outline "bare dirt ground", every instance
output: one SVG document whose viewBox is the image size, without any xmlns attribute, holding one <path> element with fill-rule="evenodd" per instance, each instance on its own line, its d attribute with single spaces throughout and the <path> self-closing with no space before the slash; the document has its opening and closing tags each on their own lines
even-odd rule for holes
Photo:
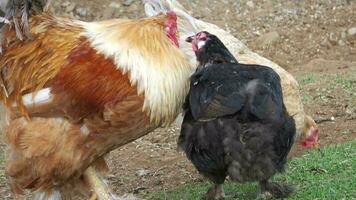
<svg viewBox="0 0 356 200">
<path fill-rule="evenodd" d="M 234 0 L 183 0 L 184 5 L 191 11 L 195 17 L 214 23 L 227 30 L 240 39 L 252 50 L 279 64 L 297 76 L 301 84 L 301 90 L 305 104 L 305 110 L 320 122 L 320 146 L 356 139 L 356 11 L 356 0 L 299 0 L 295 1 L 271 0 L 238 1 Z M 167 189 L 190 182 L 202 180 L 182 153 L 177 152 L 176 142 L 179 132 L 179 128 L 174 126 L 167 129 L 160 129 L 134 142 L 112 152 L 108 157 L 111 170 L 108 177 L 109 183 L 117 193 L 133 193 L 143 197 L 150 193 Z M 91 21 L 119 17 L 135 18 L 144 16 L 141 0 L 74 0 L 70 1 L 58 0 L 54 2 L 54 11 L 59 15 Z M 3 176 L 0 182 L 0 197 L 11 199 L 10 193 Z"/>
</svg>

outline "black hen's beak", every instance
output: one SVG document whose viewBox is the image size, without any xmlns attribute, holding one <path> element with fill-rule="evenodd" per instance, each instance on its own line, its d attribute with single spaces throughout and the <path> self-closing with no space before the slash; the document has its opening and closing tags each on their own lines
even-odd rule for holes
<svg viewBox="0 0 356 200">
<path fill-rule="evenodd" d="M 194 36 L 191 36 L 187 38 L 186 39 L 185 41 L 189 43 L 192 43 Z"/>
</svg>

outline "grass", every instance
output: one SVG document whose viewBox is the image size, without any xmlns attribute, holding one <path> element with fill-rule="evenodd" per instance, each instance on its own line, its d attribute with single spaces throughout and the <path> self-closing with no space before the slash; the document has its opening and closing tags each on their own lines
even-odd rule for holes
<svg viewBox="0 0 356 200">
<path fill-rule="evenodd" d="M 301 199 L 310 200 L 351 200 L 356 199 L 356 139 L 343 144 L 339 144 L 323 148 L 319 150 L 307 151 L 304 156 L 295 158 L 289 162 L 289 166 L 285 174 L 278 175 L 273 179 L 277 181 L 287 182 L 296 186 L 297 188 L 296 192 L 289 197 L 288 200 L 297 200 Z M 210 183 L 203 183 L 199 182 L 187 184 L 183 186 L 154 194 L 146 198 L 148 199 L 161 200 L 192 200 L 199 199 L 208 189 Z M 237 197 L 232 199 L 241 200 L 255 199 L 258 189 L 255 183 L 240 184 L 227 181 L 225 184 L 225 191 L 227 195 L 239 193 Z"/>
<path fill-rule="evenodd" d="M 6 178 L 4 174 L 4 168 L 5 160 L 4 151 L 1 147 L 0 145 L 0 188 L 3 187 L 7 186 L 7 182 Z"/>
<path fill-rule="evenodd" d="M 355 92 L 356 88 L 355 83 L 356 85 L 356 69 L 351 69 L 349 72 L 345 73 L 336 73 L 334 74 L 330 73 L 326 74 L 310 73 L 297 75 L 296 77 L 299 84 L 302 89 L 309 85 L 317 83 L 321 84 L 325 89 L 343 89 L 348 92 L 352 93 Z"/>
<path fill-rule="evenodd" d="M 334 100 L 341 100 L 349 105 L 351 109 L 356 109 L 356 69 L 351 69 L 348 73 L 325 74 L 319 74 L 315 73 L 301 74 L 296 77 L 300 85 L 300 90 L 302 95 L 302 99 L 304 103 L 308 104 L 315 103 L 329 103 Z"/>
</svg>

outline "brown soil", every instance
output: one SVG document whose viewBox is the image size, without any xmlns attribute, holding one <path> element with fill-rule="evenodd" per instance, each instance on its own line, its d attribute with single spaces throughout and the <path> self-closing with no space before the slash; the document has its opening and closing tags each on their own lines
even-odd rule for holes
<svg viewBox="0 0 356 200">
<path fill-rule="evenodd" d="M 347 33 L 349 29 L 356 26 L 356 2 L 349 0 L 302 0 L 298 1 L 270 0 L 243 1 L 229 0 L 220 1 L 210 0 L 183 0 L 184 5 L 193 10 L 194 16 L 216 24 L 228 30 L 235 36 L 243 41 L 254 51 L 276 62 L 290 71 L 296 76 L 301 77 L 305 75 L 314 74 L 323 78 L 303 84 L 301 90 L 302 94 L 307 97 L 305 101 L 305 111 L 317 119 L 324 122 L 319 124 L 321 146 L 342 142 L 356 138 L 356 94 L 355 87 L 351 87 L 351 91 L 338 87 L 332 87 L 334 83 L 327 77 L 337 74 L 343 77 L 352 73 L 356 74 L 356 35 L 351 36 Z M 177 152 L 176 141 L 179 134 L 179 128 L 174 126 L 167 129 L 160 129 L 134 142 L 112 152 L 108 157 L 111 170 L 108 177 L 109 183 L 118 194 L 133 193 L 139 196 L 169 188 L 189 182 L 202 180 L 195 170 L 182 153 Z M 143 16 L 142 5 L 140 1 L 117 0 L 113 1 L 107 0 L 96 1 L 92 0 L 75 0 L 71 1 L 59 0 L 54 2 L 55 12 L 61 15 L 89 20 L 122 17 L 134 18 Z M 6 199 L 12 199 L 7 185 L 4 184 L 5 180 L 0 180 L 0 196 Z M 356 84 L 356 76 L 352 76 L 351 84 Z M 218 3 L 213 6 L 206 6 L 214 3 Z M 332 117 L 336 119 L 332 121 L 328 120 Z M 127 3 L 126 7 L 123 2 Z"/>
</svg>

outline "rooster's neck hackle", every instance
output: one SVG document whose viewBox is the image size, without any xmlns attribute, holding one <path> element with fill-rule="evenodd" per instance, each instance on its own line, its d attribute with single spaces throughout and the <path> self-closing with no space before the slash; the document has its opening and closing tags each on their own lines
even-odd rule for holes
<svg viewBox="0 0 356 200">
<path fill-rule="evenodd" d="M 118 69 L 128 74 L 132 85 L 135 85 L 139 94 L 144 94 L 145 100 L 143 109 L 148 112 L 151 119 L 154 123 L 167 125 L 173 121 L 181 108 L 184 98 L 188 91 L 188 81 L 191 71 L 190 67 L 181 51 L 168 38 L 164 30 L 164 24 L 165 18 L 163 14 L 156 17 L 133 21 L 123 20 L 117 20 L 98 23 L 83 23 L 84 31 L 82 35 L 88 38 L 93 48 L 107 57 L 113 59 Z"/>
</svg>

